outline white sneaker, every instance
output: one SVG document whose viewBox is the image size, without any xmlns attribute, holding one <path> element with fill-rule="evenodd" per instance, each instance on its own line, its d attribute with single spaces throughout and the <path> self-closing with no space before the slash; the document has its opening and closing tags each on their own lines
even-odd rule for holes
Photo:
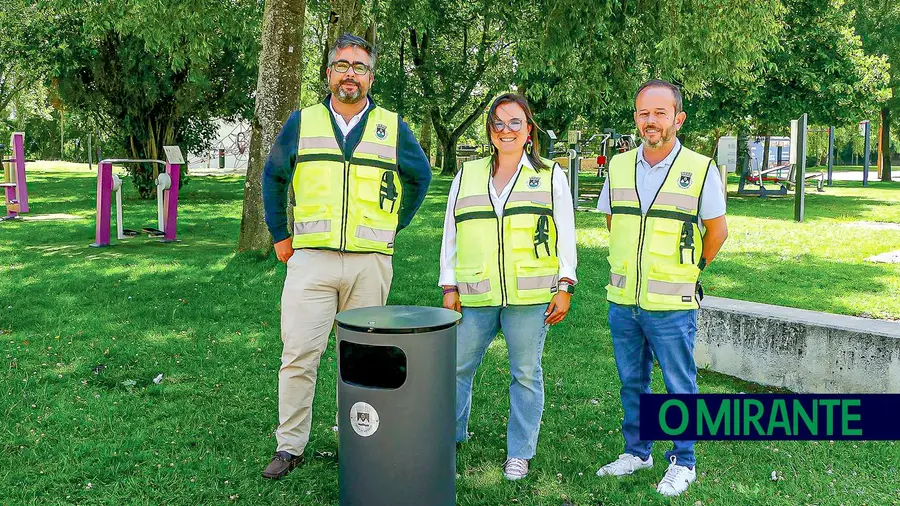
<svg viewBox="0 0 900 506">
<path fill-rule="evenodd" d="M 600 468 L 597 472 L 597 476 L 615 476 L 619 477 L 632 474 L 636 471 L 653 467 L 653 460 L 651 455 L 646 461 L 636 456 L 627 453 L 619 455 L 618 459 Z"/>
<path fill-rule="evenodd" d="M 657 486 L 657 491 L 664 496 L 672 497 L 677 496 L 684 492 L 688 487 L 696 478 L 696 470 L 676 464 L 676 458 L 674 455 L 670 457 L 670 463 L 664 476 Z"/>
<path fill-rule="evenodd" d="M 519 458 L 508 458 L 504 464 L 504 475 L 507 480 L 513 481 L 521 479 L 527 476 L 529 464 L 528 460 Z"/>
</svg>

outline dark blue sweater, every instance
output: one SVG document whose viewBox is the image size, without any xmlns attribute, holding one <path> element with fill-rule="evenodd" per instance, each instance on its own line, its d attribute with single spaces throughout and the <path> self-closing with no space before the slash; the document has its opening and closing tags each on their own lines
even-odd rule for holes
<svg viewBox="0 0 900 506">
<path fill-rule="evenodd" d="M 265 220 L 275 243 L 290 237 L 286 210 L 288 190 L 293 178 L 299 141 L 300 119 L 300 111 L 294 111 L 290 115 L 272 147 L 264 167 L 262 179 L 262 189 Z M 399 122 L 398 149 L 398 170 L 403 192 L 399 215 L 398 232 L 408 225 L 424 200 L 432 176 L 429 162 L 406 122 L 401 118 Z M 360 141 L 370 112 L 376 105 L 370 98 L 369 106 L 358 124 L 350 131 L 345 139 L 331 114 L 329 114 L 335 137 L 343 149 L 345 158 L 350 159 L 353 151 Z M 327 106 L 332 96 L 328 95 L 323 103 Z"/>
</svg>

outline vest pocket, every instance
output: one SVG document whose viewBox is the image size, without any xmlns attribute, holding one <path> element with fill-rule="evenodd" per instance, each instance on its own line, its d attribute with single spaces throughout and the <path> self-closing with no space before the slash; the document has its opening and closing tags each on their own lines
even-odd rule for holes
<svg viewBox="0 0 900 506">
<path fill-rule="evenodd" d="M 689 305 L 693 307 L 697 281 L 700 272 L 699 268 L 694 265 L 670 264 L 657 264 L 650 267 L 647 277 L 647 298 L 650 302 L 662 304 L 681 306 Z"/>
<path fill-rule="evenodd" d="M 610 265 L 610 280 L 606 287 L 608 296 L 610 298 L 616 297 L 620 298 L 626 295 L 627 275 L 627 261 L 620 261 L 609 256 L 608 261 Z"/>
<path fill-rule="evenodd" d="M 509 236 L 510 247 L 515 250 L 533 250 L 533 237 L 535 225 L 535 216 L 528 214 L 522 214 L 520 215 L 513 215 L 508 218 Z"/>
<path fill-rule="evenodd" d="M 649 249 L 651 253 L 669 258 L 674 258 L 679 247 L 683 225 L 682 223 L 674 220 L 656 218 L 653 226 Z"/>
<path fill-rule="evenodd" d="M 516 263 L 516 292 L 519 300 L 515 302 L 524 304 L 549 302 L 553 293 L 552 289 L 558 285 L 558 273 L 559 269 L 558 260 L 554 257 Z"/>
<path fill-rule="evenodd" d="M 298 183 L 295 188 L 297 194 L 298 200 L 302 199 L 308 201 L 312 199 L 328 199 L 332 198 L 331 191 L 331 186 L 332 172 L 330 168 L 310 163 L 309 165 L 303 164 L 298 167 Z"/>
<path fill-rule="evenodd" d="M 510 247 L 516 251 L 531 251 L 534 258 L 542 258 L 555 256 L 555 244 L 552 244 L 550 231 L 552 218 L 548 216 L 540 216 L 532 214 L 511 215 L 508 219 L 509 234 L 507 238 Z"/>
<path fill-rule="evenodd" d="M 320 240 L 324 237 L 328 237 L 332 228 L 332 224 L 329 206 L 319 205 L 299 205 L 294 207 L 294 219 L 293 232 L 296 239 L 305 241 L 316 240 Z"/>
<path fill-rule="evenodd" d="M 393 180 L 396 174 L 376 167 L 361 165 L 355 165 L 353 169 L 351 200 L 347 227 L 350 243 L 356 250 L 377 251 L 390 254 L 396 233 L 399 207 L 399 195 L 394 191 Z M 386 184 L 386 180 L 390 176 L 391 181 Z"/>
<path fill-rule="evenodd" d="M 376 209 L 389 214 L 395 214 L 399 212 L 400 200 L 400 187 L 399 176 L 395 172 L 368 166 L 356 166 L 356 188 L 359 198 L 373 204 L 369 209 Z"/>
<path fill-rule="evenodd" d="M 357 196 L 362 199 L 371 202 L 379 202 L 379 183 L 381 176 L 382 170 L 374 167 L 364 166 L 355 166 Z"/>
<path fill-rule="evenodd" d="M 463 267 L 457 266 L 455 269 L 456 281 L 461 304 L 466 305 L 476 304 L 491 301 L 492 295 L 492 287 L 488 272 L 483 266 L 473 267 Z"/>
</svg>

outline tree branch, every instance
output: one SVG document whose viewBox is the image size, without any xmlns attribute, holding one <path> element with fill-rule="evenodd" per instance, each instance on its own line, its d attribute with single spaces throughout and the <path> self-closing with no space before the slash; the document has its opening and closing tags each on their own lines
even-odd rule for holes
<svg viewBox="0 0 900 506">
<path fill-rule="evenodd" d="M 485 96 L 472 112 L 451 134 L 453 138 L 457 138 L 463 134 L 482 113 L 487 106 L 491 101 L 493 97 L 492 93 L 487 93 Z"/>
<path fill-rule="evenodd" d="M 457 98 L 457 99 L 448 111 L 446 117 L 451 118 L 455 117 L 456 115 L 468 101 L 474 88 L 483 75 L 487 66 L 487 61 L 485 57 L 489 43 L 488 38 L 488 34 L 490 26 L 490 19 L 486 14 L 483 24 L 483 31 L 481 40 L 476 58 L 476 66 L 474 70 L 470 75 L 470 78 L 464 90 Z"/>
</svg>

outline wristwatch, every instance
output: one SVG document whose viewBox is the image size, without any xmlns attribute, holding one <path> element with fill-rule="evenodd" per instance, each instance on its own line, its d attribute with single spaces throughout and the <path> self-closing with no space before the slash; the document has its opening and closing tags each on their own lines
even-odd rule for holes
<svg viewBox="0 0 900 506">
<path fill-rule="evenodd" d="M 558 285 L 558 288 L 560 292 L 566 292 L 570 294 L 574 294 L 575 290 L 575 286 L 572 284 L 564 281 L 560 281 Z"/>
</svg>

